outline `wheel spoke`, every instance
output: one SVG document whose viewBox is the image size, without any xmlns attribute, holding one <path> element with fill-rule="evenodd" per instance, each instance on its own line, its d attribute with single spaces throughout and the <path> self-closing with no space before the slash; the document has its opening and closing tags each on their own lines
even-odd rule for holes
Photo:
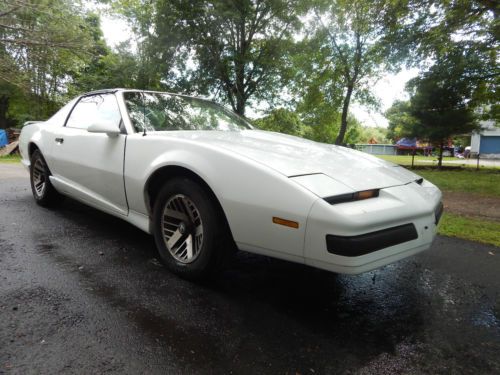
<svg viewBox="0 0 500 375">
<path fill-rule="evenodd" d="M 184 210 L 189 216 L 189 220 L 190 218 L 191 223 L 194 223 L 194 219 L 192 210 L 190 209 L 189 204 L 186 198 L 184 196 L 181 200 Z"/>
<path fill-rule="evenodd" d="M 187 253 L 187 258 L 188 260 L 192 258 L 193 256 L 193 248 L 192 237 L 190 234 L 186 239 L 185 241 Z"/>
<path fill-rule="evenodd" d="M 40 164 L 41 163 L 36 163 L 34 169 L 35 167 L 35 169 L 39 174 L 43 174 L 44 173 L 44 169 L 43 168 Z"/>
<path fill-rule="evenodd" d="M 177 229 L 170 238 L 167 242 L 167 246 L 169 249 L 173 249 L 174 246 L 179 240 L 182 236 L 182 235 L 178 229 Z"/>
</svg>

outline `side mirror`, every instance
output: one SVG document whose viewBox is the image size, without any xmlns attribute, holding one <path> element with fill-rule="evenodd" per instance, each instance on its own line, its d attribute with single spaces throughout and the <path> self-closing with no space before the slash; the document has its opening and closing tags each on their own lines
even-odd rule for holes
<svg viewBox="0 0 500 375">
<path fill-rule="evenodd" d="M 87 130 L 88 132 L 95 133 L 105 133 L 109 136 L 117 136 L 120 134 L 120 130 L 118 126 L 117 125 L 110 122 L 103 122 L 99 123 L 95 123 L 89 126 Z"/>
</svg>

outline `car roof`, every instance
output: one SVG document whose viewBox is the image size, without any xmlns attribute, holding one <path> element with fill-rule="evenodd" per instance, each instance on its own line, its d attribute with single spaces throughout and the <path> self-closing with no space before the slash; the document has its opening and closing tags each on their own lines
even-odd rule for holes
<svg viewBox="0 0 500 375">
<path fill-rule="evenodd" d="M 103 89 L 87 92 L 80 95 L 80 97 L 91 96 L 89 95 L 106 94 L 120 92 L 134 92 L 155 93 L 166 94 L 195 99 L 206 101 L 218 104 L 209 98 L 184 94 L 165 91 L 150 90 L 144 89 L 138 89 L 116 88 L 111 88 L 109 89 Z"/>
<path fill-rule="evenodd" d="M 160 93 L 164 93 L 174 95 L 185 96 L 189 96 L 187 95 L 164 91 L 151 90 L 143 89 L 138 89 L 116 88 L 110 88 L 108 89 L 101 89 L 88 92 L 81 94 L 81 96 L 85 96 L 98 94 L 111 93 L 115 93 L 119 91 L 132 92 L 141 92 Z"/>
<path fill-rule="evenodd" d="M 125 90 L 124 89 L 118 88 L 112 88 L 110 89 L 101 89 L 88 92 L 82 94 L 79 96 L 84 96 L 98 94 L 110 93 L 114 93 L 121 90 Z"/>
</svg>

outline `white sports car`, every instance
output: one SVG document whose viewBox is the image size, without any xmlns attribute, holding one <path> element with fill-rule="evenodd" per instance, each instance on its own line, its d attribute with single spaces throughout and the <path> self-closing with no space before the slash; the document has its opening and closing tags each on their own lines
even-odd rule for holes
<svg viewBox="0 0 500 375">
<path fill-rule="evenodd" d="M 85 94 L 71 101 L 47 121 L 27 124 L 21 132 L 20 147 L 23 163 L 29 170 L 34 198 L 42 207 L 57 202 L 61 193 L 127 221 L 154 236 L 161 258 L 171 270 L 187 278 L 202 278 L 213 272 L 230 251 L 238 249 L 305 264 L 339 273 L 361 273 L 393 262 L 430 248 L 442 210 L 440 190 L 425 179 L 399 166 L 351 149 L 319 143 L 292 136 L 257 130 L 240 117 L 220 106 L 202 99 L 160 92 L 114 89 Z"/>
</svg>

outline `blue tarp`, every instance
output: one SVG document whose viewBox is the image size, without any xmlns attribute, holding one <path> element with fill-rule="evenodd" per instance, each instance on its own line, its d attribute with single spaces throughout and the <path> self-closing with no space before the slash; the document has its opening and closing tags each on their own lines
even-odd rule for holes
<svg viewBox="0 0 500 375">
<path fill-rule="evenodd" d="M 8 140 L 7 135 L 5 131 L 6 130 L 0 129 L 0 147 L 6 146 L 8 144 Z"/>
<path fill-rule="evenodd" d="M 396 143 L 398 146 L 405 147 L 415 147 L 417 146 L 417 142 L 416 138 L 411 139 L 407 138 L 402 138 Z"/>
</svg>

